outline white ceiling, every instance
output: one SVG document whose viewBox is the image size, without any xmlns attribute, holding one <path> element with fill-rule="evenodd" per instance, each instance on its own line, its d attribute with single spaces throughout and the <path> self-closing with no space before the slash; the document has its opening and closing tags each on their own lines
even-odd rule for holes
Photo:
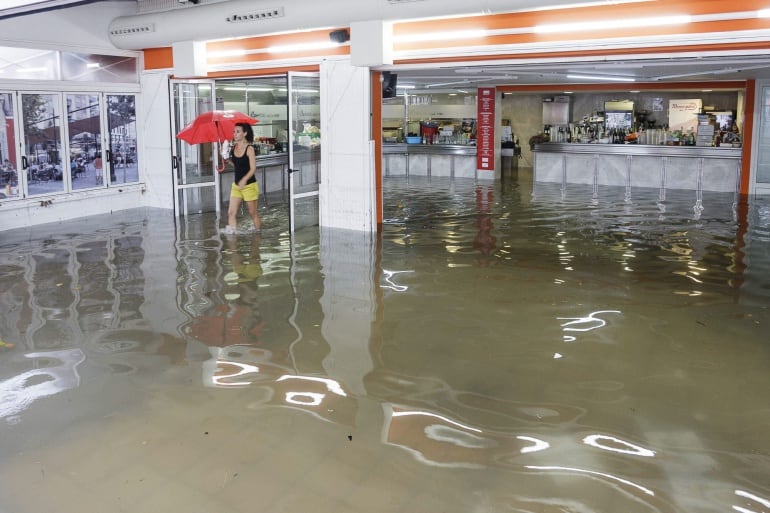
<svg viewBox="0 0 770 513">
<path fill-rule="evenodd" d="M 770 79 L 770 54 L 747 55 L 737 56 L 675 56 L 667 58 L 645 59 L 630 59 L 572 62 L 559 61 L 545 62 L 512 62 L 508 63 L 460 66 L 456 65 L 419 69 L 408 67 L 391 67 L 391 71 L 397 73 L 399 86 L 414 85 L 416 90 L 454 90 L 472 87 L 488 87 L 502 85 L 555 85 L 554 90 L 573 84 L 616 84 L 618 89 L 634 90 L 634 83 L 700 82 L 730 81 L 753 79 Z"/>
<path fill-rule="evenodd" d="M 579 62 L 529 60 L 511 61 L 480 65 L 436 65 L 431 68 L 407 66 L 389 68 L 398 74 L 398 85 L 413 85 L 417 91 L 452 91 L 465 88 L 504 85 L 531 85 L 552 84 L 557 91 L 560 85 L 611 83 L 617 84 L 619 89 L 634 90 L 634 83 L 719 81 L 757 79 L 770 79 L 770 54 L 751 52 L 741 55 L 702 55 L 684 54 L 661 58 L 608 57 Z M 0 0 L 0 18 L 44 10 L 65 8 L 69 5 L 88 3 L 98 0 Z M 591 76 L 596 78 L 575 78 L 569 75 Z M 627 82 L 620 82 L 612 79 L 634 79 Z"/>
</svg>

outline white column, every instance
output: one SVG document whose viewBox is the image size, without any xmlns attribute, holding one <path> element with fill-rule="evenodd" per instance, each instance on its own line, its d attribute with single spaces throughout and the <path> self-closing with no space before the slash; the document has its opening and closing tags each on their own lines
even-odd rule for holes
<svg viewBox="0 0 770 513">
<path fill-rule="evenodd" d="M 172 51 L 174 67 L 174 75 L 177 77 L 202 77 L 206 76 L 206 49 L 204 41 L 183 41 L 172 43 Z"/>
<path fill-rule="evenodd" d="M 320 67 L 322 140 L 321 151 L 321 182 L 319 187 L 320 201 L 320 226 L 342 228 L 361 231 L 376 231 L 376 211 L 373 148 L 371 137 L 371 75 L 369 69 L 352 65 L 349 58 L 341 60 L 331 60 L 322 62 Z"/>
<path fill-rule="evenodd" d="M 142 195 L 142 204 L 146 206 L 169 209 L 174 209 L 173 181 L 171 159 L 171 130 L 169 86 L 169 78 L 170 70 L 163 70 L 142 73 L 140 79 L 142 91 L 142 101 L 138 104 L 141 111 L 138 117 L 142 124 L 140 129 L 142 150 L 138 158 L 142 171 L 141 175 L 146 185 L 145 191 Z"/>
</svg>

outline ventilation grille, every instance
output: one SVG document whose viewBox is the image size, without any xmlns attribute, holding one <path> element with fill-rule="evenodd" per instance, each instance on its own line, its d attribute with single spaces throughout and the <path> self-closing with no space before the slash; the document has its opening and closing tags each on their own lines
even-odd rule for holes
<svg viewBox="0 0 770 513">
<path fill-rule="evenodd" d="M 230 14 L 226 19 L 227 22 L 232 23 L 236 23 L 257 21 L 278 18 L 284 16 L 284 7 L 267 9 L 258 11 L 237 13 Z"/>
<path fill-rule="evenodd" d="M 151 23 L 147 24 L 118 28 L 110 30 L 110 35 L 115 36 L 135 34 L 142 33 L 148 33 L 155 32 L 155 25 Z"/>
</svg>

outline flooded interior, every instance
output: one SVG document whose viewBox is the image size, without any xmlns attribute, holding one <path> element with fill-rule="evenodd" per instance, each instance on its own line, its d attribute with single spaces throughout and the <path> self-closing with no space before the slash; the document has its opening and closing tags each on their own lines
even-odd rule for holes
<svg viewBox="0 0 770 513">
<path fill-rule="evenodd" d="M 381 234 L 308 228 L 289 238 L 285 205 L 262 206 L 263 234 L 228 237 L 218 234 L 225 221 L 209 214 L 176 220 L 168 211 L 146 210 L 0 233 L 0 513 L 100 511 L 157 512 L 560 512 L 770 512 L 770 198 L 744 205 L 734 195 L 668 191 L 664 200 L 656 190 L 532 184 L 530 170 L 522 169 L 496 183 L 446 178 L 386 178 L 385 223 Z"/>
</svg>

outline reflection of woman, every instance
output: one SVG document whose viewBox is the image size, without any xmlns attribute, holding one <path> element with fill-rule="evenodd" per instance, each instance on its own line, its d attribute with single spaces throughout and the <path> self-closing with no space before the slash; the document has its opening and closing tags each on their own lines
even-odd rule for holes
<svg viewBox="0 0 770 513">
<path fill-rule="evenodd" d="M 233 133 L 234 142 L 231 157 L 234 167 L 234 181 L 231 187 L 230 202 L 228 210 L 228 223 L 224 233 L 231 234 L 236 232 L 238 210 L 242 202 L 245 202 L 250 216 L 253 222 L 253 229 L 258 232 L 261 228 L 261 222 L 257 212 L 258 186 L 255 176 L 256 172 L 256 154 L 252 145 L 254 138 L 251 126 L 246 123 L 237 123 Z"/>
</svg>

